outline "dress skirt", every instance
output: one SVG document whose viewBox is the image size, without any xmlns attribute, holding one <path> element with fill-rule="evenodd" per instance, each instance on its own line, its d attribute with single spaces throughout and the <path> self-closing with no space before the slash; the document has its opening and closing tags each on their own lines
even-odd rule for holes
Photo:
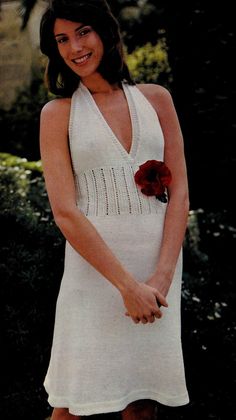
<svg viewBox="0 0 236 420">
<path fill-rule="evenodd" d="M 163 317 L 153 323 L 143 324 L 135 324 L 130 317 L 125 316 L 126 309 L 119 291 L 76 252 L 68 242 L 66 242 L 64 271 L 57 303 L 53 343 L 50 362 L 45 382 L 45 388 L 49 395 L 49 403 L 54 407 L 67 407 L 72 415 L 88 415 L 121 411 L 131 402 L 140 399 L 152 399 L 166 405 L 175 406 L 186 404 L 188 400 L 188 393 L 186 388 L 181 341 L 180 303 L 181 299 L 182 253 L 180 254 L 172 284 L 167 297 L 169 308 L 162 308 Z M 126 268 L 139 282 L 145 282 L 153 273 L 157 264 L 163 229 L 166 204 L 160 203 L 158 214 L 108 216 L 104 217 L 94 216 L 88 217 L 116 256 Z M 91 244 L 92 247 L 96 250 L 96 244 Z"/>
</svg>

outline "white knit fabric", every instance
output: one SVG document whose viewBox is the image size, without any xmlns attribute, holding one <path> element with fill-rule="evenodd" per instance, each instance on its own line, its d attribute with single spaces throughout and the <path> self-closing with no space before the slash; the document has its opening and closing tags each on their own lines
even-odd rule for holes
<svg viewBox="0 0 236 420">
<path fill-rule="evenodd" d="M 65 253 L 65 267 L 57 303 L 53 343 L 50 362 L 45 382 L 45 388 L 49 395 L 49 403 L 55 407 L 68 407 L 71 413 L 77 415 L 88 415 L 119 411 L 125 408 L 130 402 L 140 399 L 152 399 L 169 406 L 176 406 L 185 404 L 189 401 L 186 387 L 181 342 L 180 299 L 181 295 L 182 253 L 179 258 L 174 277 L 168 296 L 169 308 L 163 308 L 164 316 L 152 324 L 134 324 L 130 318 L 125 316 L 125 308 L 120 294 L 116 288 L 80 256 L 67 241 Z M 82 83 L 72 97 L 69 132 L 71 154 L 77 192 L 77 205 L 94 225 L 113 252 L 138 281 L 143 282 L 151 276 L 157 264 L 163 229 L 166 205 L 155 198 L 144 196 L 134 182 L 134 174 L 140 165 L 150 159 L 163 160 L 164 146 L 163 135 L 156 112 L 137 87 L 123 83 L 123 89 L 128 103 L 132 125 L 132 146 L 129 154 L 127 153 L 105 120 L 88 89 Z M 90 244 L 96 251 L 96 244 Z"/>
</svg>

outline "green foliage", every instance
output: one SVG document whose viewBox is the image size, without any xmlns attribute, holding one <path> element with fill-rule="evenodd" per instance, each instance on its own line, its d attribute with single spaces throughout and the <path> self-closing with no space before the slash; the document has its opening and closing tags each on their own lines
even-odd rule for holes
<svg viewBox="0 0 236 420">
<path fill-rule="evenodd" d="M 2 169 L 6 168 L 10 169 L 11 168 L 17 168 L 30 171 L 37 173 L 38 172 L 42 173 L 42 165 L 41 161 L 34 162 L 30 162 L 25 158 L 20 158 L 22 157 L 12 155 L 8 153 L 0 153 L 0 164 Z"/>
<path fill-rule="evenodd" d="M 120 8 L 118 15 L 119 23 L 120 21 L 121 30 L 125 45 L 127 46 L 129 52 L 131 52 L 138 46 L 143 46 L 148 42 L 155 43 L 163 37 L 163 29 L 164 29 L 162 16 L 163 12 L 162 7 L 160 9 L 160 4 L 152 4 L 146 0 L 144 1 L 130 1 L 124 1 Z"/>
<path fill-rule="evenodd" d="M 164 39 L 160 39 L 155 46 L 149 42 L 143 46 L 135 49 L 131 54 L 127 54 L 126 59 L 131 73 L 133 77 L 136 82 L 149 83 L 159 83 L 163 85 L 169 86 L 171 79 L 171 72 L 170 67 L 168 61 L 168 56 L 166 44 Z"/>
<path fill-rule="evenodd" d="M 41 162 L 29 162 L 23 159 L 5 154 L 0 154 L 0 255 L 1 301 L 0 317 L 2 322 L 1 335 L 0 339 L 2 344 L 2 364 L 1 377 L 4 384 L 1 403 L 0 418 L 36 419 L 42 419 L 48 408 L 42 384 L 50 352 L 50 344 L 53 327 L 55 304 L 63 268 L 64 239 L 55 225 L 52 216 L 42 176 Z"/>
<path fill-rule="evenodd" d="M 51 97 L 48 93 L 41 78 L 33 81 L 30 87 L 19 92 L 16 100 L 9 111 L 0 109 L 0 125 L 1 135 L 0 148 L 1 152 L 9 153 L 25 157 L 30 160 L 36 160 L 40 159 L 39 142 L 39 125 L 40 113 L 43 106 Z"/>
</svg>

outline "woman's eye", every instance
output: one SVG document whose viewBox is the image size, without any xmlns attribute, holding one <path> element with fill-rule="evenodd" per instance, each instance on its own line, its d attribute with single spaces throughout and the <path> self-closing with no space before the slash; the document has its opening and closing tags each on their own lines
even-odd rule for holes
<svg viewBox="0 0 236 420">
<path fill-rule="evenodd" d="M 79 36 L 84 36 L 92 31 L 92 28 L 88 27 L 85 27 L 87 28 L 83 28 L 80 32 L 79 30 Z"/>
<path fill-rule="evenodd" d="M 59 44 L 64 44 L 62 43 L 66 42 L 67 38 L 63 37 L 63 38 L 56 39 L 56 42 Z"/>
</svg>

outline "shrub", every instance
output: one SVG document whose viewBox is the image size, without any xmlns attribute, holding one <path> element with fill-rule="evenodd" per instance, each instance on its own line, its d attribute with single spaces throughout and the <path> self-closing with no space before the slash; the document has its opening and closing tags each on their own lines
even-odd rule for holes
<svg viewBox="0 0 236 420">
<path fill-rule="evenodd" d="M 1 292 L 2 303 L 1 308 L 1 318 L 3 325 L 1 332 L 2 354 L 2 367 L 1 376 L 3 383 L 2 401 L 0 410 L 1 418 L 36 419 L 43 419 L 42 413 L 46 413 L 48 409 L 42 384 L 49 357 L 54 317 L 55 303 L 63 268 L 63 257 L 64 241 L 59 231 L 54 224 L 44 185 L 41 166 L 41 162 L 28 162 L 24 159 L 0 153 L 0 227 L 1 231 L 0 264 Z"/>
<path fill-rule="evenodd" d="M 135 49 L 131 54 L 127 54 L 127 62 L 132 75 L 134 79 L 137 83 L 158 83 L 168 87 L 171 81 L 171 72 L 170 67 L 168 61 L 168 56 L 166 44 L 164 37 L 158 41 L 156 45 L 153 45 L 149 42 L 143 46 Z"/>
<path fill-rule="evenodd" d="M 47 92 L 41 79 L 33 80 L 30 87 L 20 91 L 15 102 L 9 111 L 0 109 L 0 124 L 1 134 L 0 151 L 13 154 L 23 157 L 25 157 L 30 160 L 36 160 L 40 159 L 39 144 L 39 125 L 40 113 L 43 106 L 51 97 Z"/>
</svg>

